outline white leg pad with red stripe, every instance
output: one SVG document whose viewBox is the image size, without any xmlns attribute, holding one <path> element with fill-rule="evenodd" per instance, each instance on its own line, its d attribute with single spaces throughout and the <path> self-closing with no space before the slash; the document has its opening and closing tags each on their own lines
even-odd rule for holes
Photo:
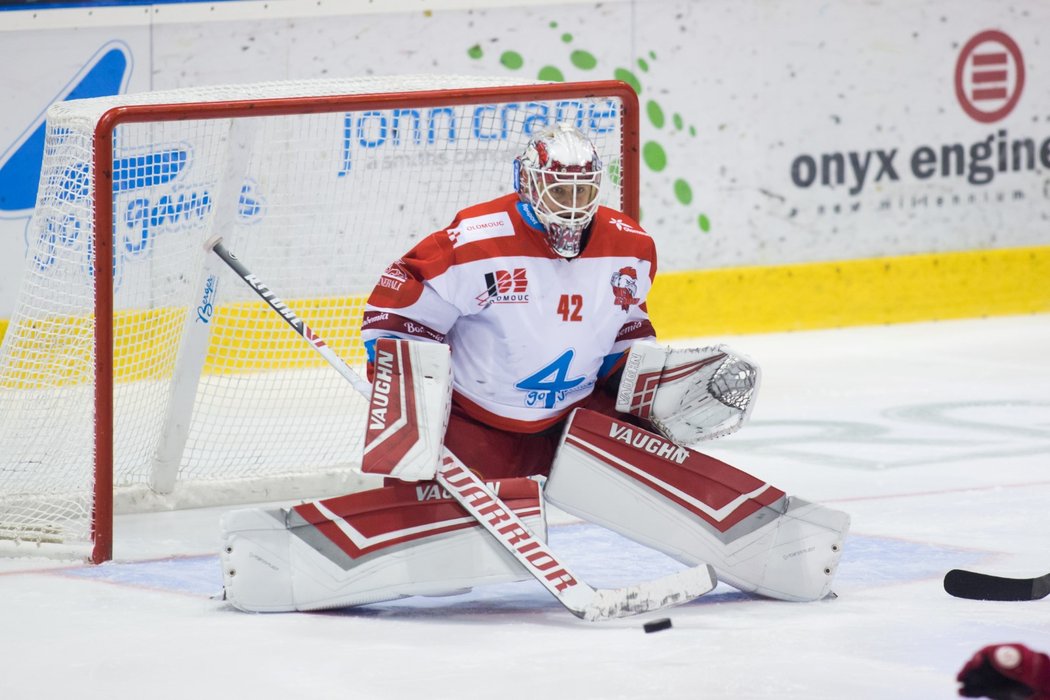
<svg viewBox="0 0 1050 700">
<path fill-rule="evenodd" d="M 255 612 L 303 611 L 354 606 L 416 595 L 447 595 L 461 593 L 476 585 L 533 579 L 531 574 L 433 481 L 382 488 L 299 505 L 288 509 L 244 509 L 227 512 L 222 518 L 223 546 L 221 554 L 226 599 L 238 609 Z M 546 525 L 538 484 L 530 479 L 506 479 L 489 484 L 536 536 L 546 539 Z"/>
<path fill-rule="evenodd" d="M 783 600 L 804 601 L 821 599 L 829 594 L 849 525 L 848 514 L 798 499 L 721 461 L 677 445 L 658 435 L 589 410 L 577 409 L 568 423 L 543 493 L 556 507 L 661 551 L 692 567 L 703 562 L 713 566 L 719 579 L 741 590 Z"/>
</svg>

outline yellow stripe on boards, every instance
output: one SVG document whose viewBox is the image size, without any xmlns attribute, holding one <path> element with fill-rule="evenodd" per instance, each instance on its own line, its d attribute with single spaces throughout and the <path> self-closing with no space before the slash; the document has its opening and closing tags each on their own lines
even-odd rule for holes
<svg viewBox="0 0 1050 700">
<path fill-rule="evenodd" d="M 275 312 L 262 302 L 246 302 L 221 306 L 214 318 L 211 341 L 204 369 L 205 374 L 221 374 L 301 368 L 327 367 L 327 362 L 302 340 Z M 360 339 L 360 328 L 365 296 L 289 300 L 288 306 L 324 339 L 325 343 L 350 365 L 364 362 L 364 351 Z"/>
<path fill-rule="evenodd" d="M 826 328 L 1050 312 L 1050 246 L 775 266 L 660 273 L 649 299 L 649 309 L 659 336 L 665 339 Z M 324 366 L 324 362 L 261 301 L 223 305 L 213 318 L 212 340 L 204 370 L 207 375 Z M 33 329 L 16 342 L 10 338 L 0 376 L 0 388 L 23 388 L 90 383 L 92 330 L 89 318 L 53 317 L 33 322 Z M 115 380 L 122 381 L 170 378 L 185 311 L 172 309 L 117 312 L 115 320 Z M 364 362 L 359 333 L 363 296 L 289 300 L 289 305 L 350 364 Z M 0 318 L 0 334 L 8 330 L 9 320 Z"/>
<path fill-rule="evenodd" d="M 659 273 L 647 304 L 659 337 L 667 339 L 730 334 L 756 333 L 1050 312 L 1050 247 L 1025 248 L 919 255 L 847 261 L 681 272 Z"/>
<path fill-rule="evenodd" d="M 225 375 L 248 372 L 325 367 L 327 363 L 262 301 L 222 305 L 211 319 L 211 335 L 203 371 L 206 375 Z M 93 317 L 55 316 L 22 322 L 23 332 L 8 339 L 4 364 L 0 368 L 0 389 L 25 389 L 84 385 L 93 382 Z M 181 308 L 168 307 L 148 310 L 124 310 L 114 313 L 113 379 L 117 382 L 171 379 L 187 313 Z M 364 363 L 364 351 L 359 338 L 364 296 L 290 300 L 289 305 L 350 364 Z M 2 329 L 6 333 L 10 322 L 4 319 Z"/>
</svg>

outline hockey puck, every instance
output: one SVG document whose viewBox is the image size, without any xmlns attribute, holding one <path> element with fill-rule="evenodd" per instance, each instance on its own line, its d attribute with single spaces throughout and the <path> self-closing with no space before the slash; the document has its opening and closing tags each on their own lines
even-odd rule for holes
<svg viewBox="0 0 1050 700">
<path fill-rule="evenodd" d="M 663 618 L 644 623 L 643 628 L 646 633 L 651 633 L 661 631 L 673 627 L 670 618 Z"/>
</svg>

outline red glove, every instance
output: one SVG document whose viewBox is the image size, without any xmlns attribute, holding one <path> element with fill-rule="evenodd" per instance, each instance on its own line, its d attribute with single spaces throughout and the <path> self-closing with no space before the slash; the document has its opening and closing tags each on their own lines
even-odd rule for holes
<svg viewBox="0 0 1050 700">
<path fill-rule="evenodd" d="M 1050 659 L 1047 655 L 1030 649 L 1020 643 L 991 645 L 982 648 L 971 658 L 957 675 L 957 680 L 963 684 L 958 693 L 964 697 L 987 697 L 996 700 L 1050 700 Z"/>
</svg>

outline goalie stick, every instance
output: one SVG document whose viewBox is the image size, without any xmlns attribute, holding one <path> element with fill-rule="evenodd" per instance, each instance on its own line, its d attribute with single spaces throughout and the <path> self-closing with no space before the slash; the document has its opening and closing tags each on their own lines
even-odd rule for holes
<svg viewBox="0 0 1050 700">
<path fill-rule="evenodd" d="M 619 589 L 595 589 L 584 582 L 565 565 L 485 483 L 444 447 L 441 466 L 435 480 L 537 580 L 577 617 L 589 621 L 626 617 L 684 603 L 712 590 L 718 584 L 713 568 L 706 564 L 680 571 L 662 578 Z M 348 382 L 366 398 L 370 395 L 372 385 L 357 373 L 230 251 L 221 242 L 221 236 L 214 236 L 204 244 L 206 250 L 214 251 L 249 287 L 277 313 Z"/>
<path fill-rule="evenodd" d="M 1050 573 L 1037 577 L 1016 579 L 957 569 L 953 569 L 945 575 L 943 584 L 945 591 L 954 597 L 978 600 L 1011 601 L 1039 600 L 1050 594 Z"/>
</svg>

